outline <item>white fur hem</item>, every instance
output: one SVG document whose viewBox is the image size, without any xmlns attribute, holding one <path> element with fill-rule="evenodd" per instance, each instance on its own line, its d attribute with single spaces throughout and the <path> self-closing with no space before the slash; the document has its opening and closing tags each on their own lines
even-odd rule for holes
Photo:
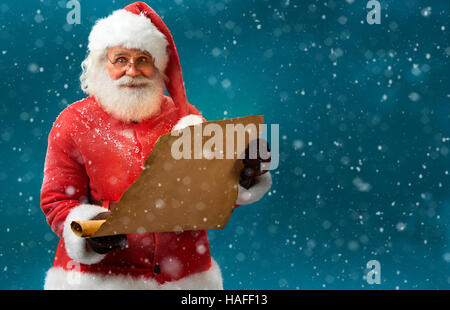
<svg viewBox="0 0 450 310">
<path fill-rule="evenodd" d="M 52 267 L 47 273 L 44 286 L 44 290 L 67 290 L 71 289 L 78 290 L 92 290 L 96 289 L 105 290 L 174 290 L 178 289 L 187 290 L 201 290 L 205 289 L 212 290 L 223 290 L 223 284 L 221 271 L 215 260 L 212 260 L 212 265 L 209 270 L 191 275 L 176 281 L 168 282 L 160 285 L 154 278 L 143 278 L 145 277 L 134 278 L 130 276 L 120 275 L 108 275 L 88 273 L 77 271 L 76 269 L 68 271 L 61 268 Z"/>
<path fill-rule="evenodd" d="M 89 265 L 97 263 L 101 261 L 106 255 L 99 254 L 93 251 L 87 250 L 86 246 L 86 242 L 84 238 L 76 236 L 73 232 L 70 226 L 72 221 L 80 221 L 89 220 L 96 216 L 99 213 L 107 211 L 105 208 L 99 206 L 86 204 L 81 204 L 71 210 L 66 219 L 64 223 L 63 237 L 66 251 L 69 257 L 78 262 Z"/>
<path fill-rule="evenodd" d="M 189 126 L 198 124 L 203 122 L 203 120 L 201 116 L 195 114 L 191 114 L 186 116 L 185 116 L 180 119 L 173 128 L 172 131 L 179 130 L 180 130 Z"/>
<path fill-rule="evenodd" d="M 101 50 L 115 46 L 122 46 L 126 48 L 135 48 L 149 52 L 155 59 L 155 65 L 160 72 L 164 72 L 169 60 L 169 57 L 166 49 L 168 42 L 166 38 L 151 21 L 151 20 L 144 15 L 138 15 L 122 9 L 115 11 L 107 17 L 97 21 L 92 30 L 89 36 L 89 42 L 88 47 L 90 51 L 95 50 Z"/>
<path fill-rule="evenodd" d="M 270 171 L 260 176 L 256 177 L 257 183 L 250 188 L 251 189 L 246 189 L 238 184 L 238 197 L 236 201 L 236 205 L 245 205 L 253 203 L 261 199 L 264 195 L 271 187 L 272 181 Z"/>
</svg>

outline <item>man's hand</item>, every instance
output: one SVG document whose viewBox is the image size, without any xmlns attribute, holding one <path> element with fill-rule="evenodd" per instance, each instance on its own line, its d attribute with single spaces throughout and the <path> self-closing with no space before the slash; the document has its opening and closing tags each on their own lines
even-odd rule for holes
<svg viewBox="0 0 450 310">
<path fill-rule="evenodd" d="M 86 238 L 87 245 L 95 252 L 101 254 L 105 254 L 111 251 L 124 248 L 127 244 L 126 234 L 122 234 L 120 235 L 116 235 L 100 237 Z M 101 220 L 106 219 L 112 214 L 108 210 L 107 212 L 103 212 L 99 214 L 90 220 Z"/>
<path fill-rule="evenodd" d="M 266 140 L 262 139 L 258 139 L 250 141 L 249 145 L 245 151 L 245 158 L 243 159 L 244 167 L 240 175 L 240 185 L 246 189 L 250 188 L 257 183 L 256 177 L 262 175 L 268 171 L 269 164 L 271 160 L 270 153 L 270 149 Z M 250 160 L 250 150 L 256 150 L 256 158 Z"/>
</svg>

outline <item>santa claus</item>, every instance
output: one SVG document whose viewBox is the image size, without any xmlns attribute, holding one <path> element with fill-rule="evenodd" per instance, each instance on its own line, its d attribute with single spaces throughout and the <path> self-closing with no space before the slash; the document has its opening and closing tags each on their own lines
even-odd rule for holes
<svg viewBox="0 0 450 310">
<path fill-rule="evenodd" d="M 47 272 L 44 289 L 223 289 L 220 267 L 211 257 L 206 231 L 196 231 L 130 234 L 86 239 L 75 236 L 69 225 L 73 221 L 107 218 L 112 201 L 118 201 L 127 188 L 137 179 L 158 137 L 170 131 L 205 121 L 197 109 L 187 102 L 178 55 L 170 32 L 159 16 L 144 2 L 136 2 L 96 22 L 89 36 L 89 54 L 82 64 L 81 87 L 90 96 L 70 105 L 59 114 L 49 134 L 41 197 L 41 207 L 51 228 L 60 238 L 52 268 Z M 260 168 L 261 160 L 244 160 L 244 169 L 241 175 L 237 205 L 248 204 L 259 200 L 271 186 L 271 176 Z M 171 97 L 163 95 L 165 86 Z"/>
</svg>

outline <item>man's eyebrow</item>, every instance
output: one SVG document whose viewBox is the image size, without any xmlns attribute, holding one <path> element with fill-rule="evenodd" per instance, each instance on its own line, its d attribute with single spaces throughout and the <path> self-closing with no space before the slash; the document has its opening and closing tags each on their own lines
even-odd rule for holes
<svg viewBox="0 0 450 310">
<path fill-rule="evenodd" d="M 115 57 L 119 55 L 131 56 L 129 55 L 131 54 L 125 51 L 118 51 L 113 54 L 113 57 Z M 138 54 L 141 55 L 145 55 L 149 57 L 153 57 L 152 56 L 149 52 L 145 51 L 142 52 Z"/>
<path fill-rule="evenodd" d="M 119 55 L 123 55 L 130 56 L 130 54 L 128 52 L 124 51 L 117 51 L 119 52 L 115 52 L 113 55 L 113 57 L 115 57 Z"/>
</svg>

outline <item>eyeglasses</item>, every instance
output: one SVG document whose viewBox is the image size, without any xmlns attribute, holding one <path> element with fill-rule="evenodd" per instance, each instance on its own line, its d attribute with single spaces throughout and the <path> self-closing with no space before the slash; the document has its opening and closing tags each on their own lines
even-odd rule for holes
<svg viewBox="0 0 450 310">
<path fill-rule="evenodd" d="M 122 70 L 127 69 L 130 64 L 134 64 L 135 68 L 138 70 L 144 70 L 152 68 L 154 65 L 154 58 L 150 56 L 145 55 L 141 55 L 136 58 L 137 59 L 132 59 L 131 57 L 125 56 L 117 56 L 112 60 L 107 57 L 107 58 L 112 65 L 113 65 L 115 69 Z"/>
</svg>

